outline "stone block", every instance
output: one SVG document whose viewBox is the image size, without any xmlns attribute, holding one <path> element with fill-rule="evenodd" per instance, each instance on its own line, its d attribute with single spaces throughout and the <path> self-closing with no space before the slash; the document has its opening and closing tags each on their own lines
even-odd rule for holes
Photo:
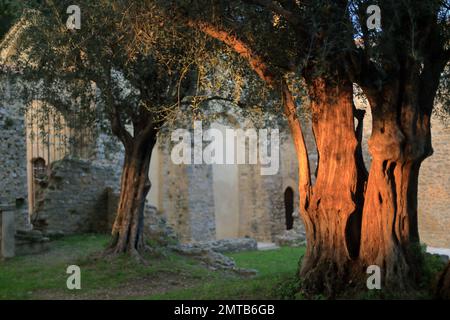
<svg viewBox="0 0 450 320">
<path fill-rule="evenodd" d="M 1 253 L 2 257 L 7 258 L 11 258 L 15 256 L 15 223 L 14 210 L 10 210 L 13 208 L 4 208 L 0 210 L 1 227 L 2 231 L 1 232 Z"/>
</svg>

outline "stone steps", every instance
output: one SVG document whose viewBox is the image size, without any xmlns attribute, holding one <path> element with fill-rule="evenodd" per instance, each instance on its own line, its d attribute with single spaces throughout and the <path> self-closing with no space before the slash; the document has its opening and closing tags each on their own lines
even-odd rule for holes
<svg viewBox="0 0 450 320">
<path fill-rule="evenodd" d="M 26 231 L 24 230 L 17 230 L 15 237 L 15 250 L 17 256 L 35 254 L 47 251 L 49 250 L 49 245 L 50 239 L 42 234 L 42 232 L 35 230 Z"/>
</svg>

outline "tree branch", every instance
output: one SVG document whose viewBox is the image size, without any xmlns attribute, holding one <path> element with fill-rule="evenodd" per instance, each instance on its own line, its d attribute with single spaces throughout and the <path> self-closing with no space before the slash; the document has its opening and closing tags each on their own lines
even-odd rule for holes
<svg viewBox="0 0 450 320">
<path fill-rule="evenodd" d="M 129 132 L 126 129 L 121 118 L 120 113 L 119 106 L 115 102 L 112 94 L 110 90 L 109 84 L 105 83 L 102 79 L 98 79 L 96 83 L 100 90 L 103 94 L 108 109 L 107 114 L 110 121 L 112 133 L 117 136 L 121 141 L 126 149 L 127 149 L 131 146 L 133 138 Z M 107 76 L 108 80 L 110 78 Z"/>
<path fill-rule="evenodd" d="M 149 136 L 154 135 L 156 130 L 154 127 L 155 126 L 152 118 L 150 113 L 148 111 L 143 115 L 141 115 L 141 118 L 138 126 L 134 125 L 135 127 L 135 137 L 139 140 L 144 139 L 142 140 L 146 140 Z"/>
<path fill-rule="evenodd" d="M 110 119 L 111 127 L 112 132 L 121 140 L 124 145 L 124 146 L 127 150 L 132 144 L 133 137 L 131 135 L 126 129 L 122 121 L 120 116 L 120 112 L 117 105 L 113 104 L 112 109 L 108 114 Z"/>
<path fill-rule="evenodd" d="M 188 20 L 188 26 L 198 29 L 211 37 L 222 42 L 231 48 L 242 57 L 248 61 L 252 69 L 257 73 L 260 78 L 273 88 L 281 91 L 283 100 L 284 109 L 284 113 L 287 119 L 296 150 L 298 160 L 299 174 L 300 207 L 302 208 L 302 213 L 306 209 L 309 203 L 310 191 L 311 184 L 310 167 L 307 149 L 301 125 L 296 112 L 296 107 L 293 96 L 286 83 L 281 77 L 277 76 L 270 69 L 269 65 L 265 62 L 263 58 L 253 51 L 247 44 L 231 33 L 220 29 L 211 23 L 200 21 Z"/>
<path fill-rule="evenodd" d="M 306 210 L 309 204 L 311 181 L 310 166 L 306 144 L 299 119 L 296 112 L 296 106 L 292 94 L 284 80 L 282 80 L 281 87 L 283 99 L 284 113 L 287 119 L 296 151 L 298 163 L 300 203 L 300 208 L 304 211 Z"/>
<path fill-rule="evenodd" d="M 431 115 L 432 109 L 433 111 L 435 97 L 439 87 L 441 76 L 448 62 L 448 58 L 443 54 L 440 59 L 427 59 L 424 64 L 424 67 L 419 79 L 419 103 L 422 110 L 425 114 Z"/>
<path fill-rule="evenodd" d="M 242 57 L 248 61 L 251 67 L 258 75 L 258 76 L 270 86 L 276 86 L 277 79 L 273 72 L 270 71 L 268 66 L 263 59 L 257 54 L 244 42 L 236 36 L 225 30 L 221 30 L 212 24 L 207 22 L 201 21 L 188 20 L 187 23 L 189 27 L 197 29 L 217 40 L 225 44 L 231 48 Z"/>
</svg>

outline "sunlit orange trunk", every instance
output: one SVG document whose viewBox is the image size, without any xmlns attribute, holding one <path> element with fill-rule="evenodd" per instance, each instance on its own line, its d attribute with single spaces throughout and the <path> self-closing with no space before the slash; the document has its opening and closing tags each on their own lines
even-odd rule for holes
<svg viewBox="0 0 450 320">
<path fill-rule="evenodd" d="M 149 169 L 152 150 L 155 143 L 155 138 L 151 137 L 143 141 L 135 142 L 125 150 L 125 156 L 121 181 L 121 187 L 120 198 L 116 216 L 112 231 L 112 243 L 109 251 L 116 253 L 125 253 L 123 252 L 136 253 L 141 252 L 145 247 L 143 235 L 143 213 L 145 200 L 151 186 L 149 178 Z"/>
<path fill-rule="evenodd" d="M 357 206 L 358 173 L 357 156 L 357 149 L 358 143 L 355 131 L 353 100 L 353 89 L 350 83 L 337 86 L 328 85 L 318 79 L 309 90 L 312 98 L 312 121 L 319 159 L 315 185 L 311 189 L 309 203 L 301 212 L 306 227 L 307 239 L 307 248 L 300 271 L 300 275 L 303 281 L 303 289 L 312 292 L 322 292 L 331 296 L 346 286 L 351 279 L 354 261 L 358 253 L 359 243 L 359 218 L 361 211 Z"/>
</svg>

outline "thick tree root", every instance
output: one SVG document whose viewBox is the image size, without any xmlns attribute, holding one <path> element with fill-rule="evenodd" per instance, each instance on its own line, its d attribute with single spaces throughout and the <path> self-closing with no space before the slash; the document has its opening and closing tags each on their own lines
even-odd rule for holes
<svg viewBox="0 0 450 320">
<path fill-rule="evenodd" d="M 334 299 L 344 292 L 355 287 L 355 283 L 351 280 L 349 280 L 352 273 L 350 270 L 354 267 L 350 265 L 338 265 L 331 261 L 326 261 L 324 260 L 315 265 L 313 268 L 306 271 L 300 272 L 301 285 L 300 290 L 305 297 L 313 298 L 319 295 L 328 299 Z"/>
<path fill-rule="evenodd" d="M 151 248 L 147 246 L 145 246 L 140 250 L 134 248 L 126 250 L 122 250 L 121 248 L 117 247 L 113 240 L 113 242 L 103 251 L 102 258 L 109 260 L 115 259 L 116 258 L 125 254 L 130 256 L 131 257 L 138 263 L 148 266 L 150 265 L 149 261 L 143 256 L 147 252 L 151 252 Z"/>
<path fill-rule="evenodd" d="M 346 263 L 337 264 L 331 260 L 324 259 L 307 270 L 299 271 L 300 285 L 299 292 L 306 298 L 313 299 L 319 297 L 330 299 L 343 299 L 359 297 L 366 297 L 384 299 L 389 297 L 393 297 L 397 298 L 401 297 L 408 298 L 413 297 L 421 292 L 413 276 L 409 276 L 407 270 L 399 268 L 397 273 L 388 273 L 381 271 L 380 290 L 373 289 L 369 289 L 367 285 L 367 280 L 371 274 L 367 274 L 367 267 L 357 261 L 349 261 Z M 450 276 L 448 276 L 447 285 L 450 283 Z"/>
</svg>

